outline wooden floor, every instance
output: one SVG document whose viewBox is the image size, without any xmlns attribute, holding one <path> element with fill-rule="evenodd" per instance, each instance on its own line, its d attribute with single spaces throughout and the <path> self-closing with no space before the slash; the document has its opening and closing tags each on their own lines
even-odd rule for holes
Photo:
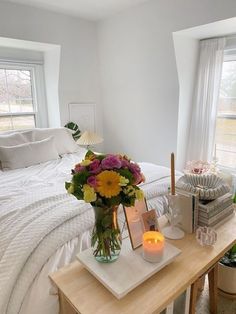
<svg viewBox="0 0 236 314">
<path fill-rule="evenodd" d="M 205 284 L 204 289 L 197 302 L 196 309 L 196 314 L 210 314 L 209 308 L 209 304 L 208 281 L 206 280 Z M 233 300 L 225 298 L 220 295 L 218 295 L 218 314 L 236 314 L 236 300 Z M 182 314 L 183 305 L 184 301 L 184 297 L 182 296 L 176 300 L 175 305 L 175 314 Z"/>
</svg>

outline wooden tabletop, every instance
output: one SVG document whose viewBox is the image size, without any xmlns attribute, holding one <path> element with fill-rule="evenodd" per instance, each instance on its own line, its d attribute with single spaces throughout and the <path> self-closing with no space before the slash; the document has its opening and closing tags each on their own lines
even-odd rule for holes
<svg viewBox="0 0 236 314">
<path fill-rule="evenodd" d="M 236 218 L 235 216 L 217 228 L 218 239 L 216 243 L 213 247 L 201 247 L 197 242 L 194 234 L 185 235 L 184 239 L 168 241 L 182 250 L 182 254 L 176 258 L 176 260 L 132 291 L 126 296 L 120 300 L 117 299 L 77 261 L 61 269 L 50 276 L 51 279 L 67 298 L 74 307 L 82 314 L 127 314 L 133 313 L 138 314 L 159 313 L 170 303 L 182 293 L 190 285 L 218 261 L 231 246 L 236 243 Z"/>
</svg>

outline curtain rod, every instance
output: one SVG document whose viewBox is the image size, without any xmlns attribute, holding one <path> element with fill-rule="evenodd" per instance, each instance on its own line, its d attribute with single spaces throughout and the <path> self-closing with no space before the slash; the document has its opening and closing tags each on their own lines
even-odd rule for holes
<svg viewBox="0 0 236 314">
<path fill-rule="evenodd" d="M 221 38 L 231 39 L 236 38 L 236 33 L 231 33 L 233 34 L 222 36 L 217 36 L 205 38 L 200 40 L 201 41 L 212 39 L 216 39 Z"/>
<path fill-rule="evenodd" d="M 26 60 L 20 60 L 0 58 L 0 63 L 15 63 L 29 65 L 43 65 L 44 63 L 43 61 L 31 60 L 30 61 Z"/>
</svg>

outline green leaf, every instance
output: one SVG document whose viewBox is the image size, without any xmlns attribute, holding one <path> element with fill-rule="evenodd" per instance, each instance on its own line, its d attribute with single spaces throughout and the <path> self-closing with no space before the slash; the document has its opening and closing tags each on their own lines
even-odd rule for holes
<svg viewBox="0 0 236 314">
<path fill-rule="evenodd" d="M 79 185 L 81 186 L 87 183 L 87 180 L 89 176 L 89 172 L 86 170 L 83 171 L 75 174 L 74 175 L 72 179 L 72 180 L 75 185 L 75 186 L 79 186 Z"/>
<path fill-rule="evenodd" d="M 67 128 L 75 132 L 72 135 L 75 141 L 79 139 L 81 135 L 81 132 L 77 124 L 73 122 L 69 122 L 64 126 Z"/>
<path fill-rule="evenodd" d="M 110 228 L 106 229 L 105 233 L 104 231 L 103 233 L 103 237 L 105 238 L 109 238 L 111 236 L 112 230 L 113 229 L 108 229 Z"/>
<path fill-rule="evenodd" d="M 222 259 L 220 261 L 221 263 L 227 266 L 229 266 L 230 262 L 230 259 L 226 256 L 222 257 Z"/>
<path fill-rule="evenodd" d="M 74 190 L 73 194 L 78 200 L 83 200 L 84 199 L 82 190 L 80 189 L 75 189 L 75 192 Z"/>
<path fill-rule="evenodd" d="M 236 253 L 236 243 L 231 249 L 231 253 Z"/>
<path fill-rule="evenodd" d="M 65 182 L 65 187 L 67 191 L 69 187 L 70 187 L 71 183 L 72 182 Z"/>
<path fill-rule="evenodd" d="M 116 171 L 122 176 L 128 179 L 130 184 L 132 184 L 134 182 L 134 178 L 131 172 L 127 169 L 117 169 Z"/>
<path fill-rule="evenodd" d="M 233 203 L 236 203 L 236 194 L 235 192 L 233 199 Z"/>
<path fill-rule="evenodd" d="M 105 228 L 109 227 L 112 223 L 112 215 L 105 215 L 101 222 L 102 226 Z"/>
<path fill-rule="evenodd" d="M 94 152 L 92 150 L 88 150 L 85 156 L 85 159 L 89 159 L 91 157 L 96 156 Z"/>
<path fill-rule="evenodd" d="M 119 205 L 121 202 L 121 198 L 118 194 L 118 196 L 112 197 L 108 200 L 109 206 L 113 207 L 114 206 Z"/>
</svg>

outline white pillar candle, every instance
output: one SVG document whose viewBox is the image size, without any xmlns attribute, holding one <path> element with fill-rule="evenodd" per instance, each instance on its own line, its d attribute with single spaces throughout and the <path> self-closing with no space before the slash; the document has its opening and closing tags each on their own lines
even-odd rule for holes
<svg viewBox="0 0 236 314">
<path fill-rule="evenodd" d="M 164 250 L 164 237 L 160 232 L 154 231 L 148 231 L 143 234 L 143 258 L 148 261 L 151 262 L 160 262 L 163 256 Z"/>
</svg>

